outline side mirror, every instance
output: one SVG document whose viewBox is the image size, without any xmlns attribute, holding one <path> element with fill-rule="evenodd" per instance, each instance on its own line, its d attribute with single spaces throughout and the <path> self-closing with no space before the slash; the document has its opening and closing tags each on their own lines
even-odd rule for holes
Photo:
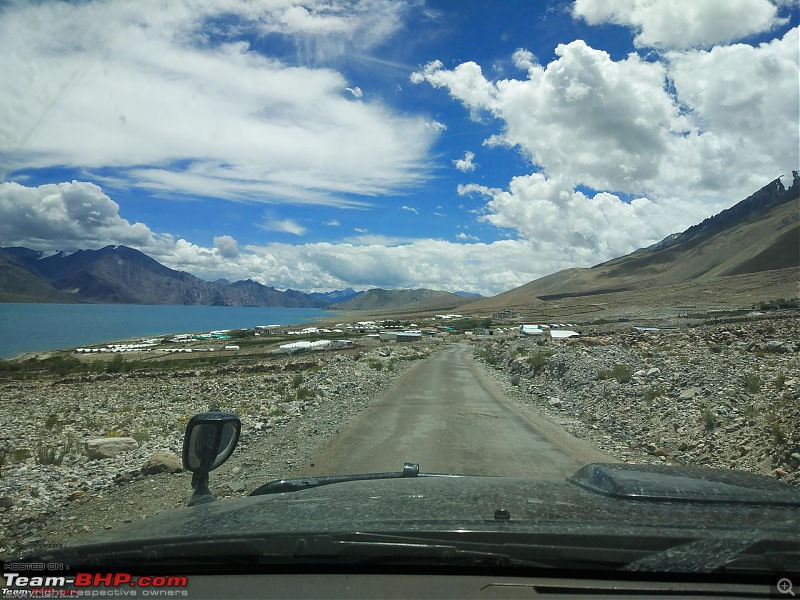
<svg viewBox="0 0 800 600">
<path fill-rule="evenodd" d="M 182 460 L 184 468 L 193 473 L 192 482 L 193 494 L 188 506 L 213 502 L 216 500 L 208 487 L 209 473 L 225 462 L 232 454 L 238 442 L 241 431 L 241 423 L 238 417 L 230 412 L 212 411 L 193 416 L 186 427 L 183 447 Z"/>
</svg>

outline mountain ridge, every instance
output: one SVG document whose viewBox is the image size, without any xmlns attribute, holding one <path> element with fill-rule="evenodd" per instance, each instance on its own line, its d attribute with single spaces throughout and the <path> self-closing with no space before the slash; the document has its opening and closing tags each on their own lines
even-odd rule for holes
<svg viewBox="0 0 800 600">
<path fill-rule="evenodd" d="M 800 173 L 793 171 L 792 185 L 786 189 L 779 177 L 735 205 L 680 233 L 673 234 L 650 246 L 587 268 L 571 268 L 547 275 L 488 299 L 481 300 L 461 307 L 466 311 L 480 312 L 502 308 L 531 306 L 537 303 L 634 291 L 652 288 L 681 285 L 693 282 L 701 284 L 744 275 L 786 270 L 788 277 L 800 264 Z"/>
</svg>

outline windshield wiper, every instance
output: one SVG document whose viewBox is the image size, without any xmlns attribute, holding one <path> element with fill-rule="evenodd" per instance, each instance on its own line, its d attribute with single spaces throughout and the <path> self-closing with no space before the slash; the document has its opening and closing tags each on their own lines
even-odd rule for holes
<svg viewBox="0 0 800 600">
<path fill-rule="evenodd" d="M 411 536 L 362 533 L 349 533 L 338 535 L 277 535 L 266 537 L 178 541 L 151 544 L 130 542 L 112 545 L 99 545 L 76 553 L 64 548 L 59 554 L 68 557 L 72 566 L 90 566 L 139 567 L 153 564 L 162 567 L 204 567 L 247 568 L 259 565 L 280 564 L 302 565 L 321 564 L 414 564 L 464 566 L 553 568 L 551 564 L 516 558 L 503 551 L 503 544 L 468 544 Z"/>
<path fill-rule="evenodd" d="M 420 473 L 418 463 L 404 463 L 403 470 L 399 472 L 386 472 L 355 474 L 336 476 L 329 476 L 283 479 L 272 481 L 261 486 L 252 492 L 249 496 L 255 496 L 291 492 L 328 485 L 356 481 L 403 478 L 426 477 L 462 477 L 462 475 L 439 474 L 433 473 Z"/>
</svg>

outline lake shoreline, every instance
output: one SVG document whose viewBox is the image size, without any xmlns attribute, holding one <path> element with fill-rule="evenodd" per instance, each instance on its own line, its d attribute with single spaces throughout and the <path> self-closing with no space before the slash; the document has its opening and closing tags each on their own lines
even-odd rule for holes
<svg viewBox="0 0 800 600">
<path fill-rule="evenodd" d="M 126 341 L 222 330 L 247 329 L 260 325 L 277 324 L 288 326 L 334 320 L 337 314 L 319 309 L 310 309 L 279 307 L 214 307 L 187 305 L 62 304 L 0 303 L 0 331 L 4 331 L 0 343 L 0 359 L 15 360 L 31 355 L 68 350 L 79 347 L 119 343 Z"/>
</svg>

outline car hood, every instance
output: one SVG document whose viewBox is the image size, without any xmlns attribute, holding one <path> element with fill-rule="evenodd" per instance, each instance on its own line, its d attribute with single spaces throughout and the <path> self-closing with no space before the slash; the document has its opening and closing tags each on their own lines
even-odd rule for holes
<svg viewBox="0 0 800 600">
<path fill-rule="evenodd" d="M 488 532 L 556 532 L 560 535 L 612 532 L 616 535 L 637 535 L 658 530 L 670 535 L 744 529 L 777 539 L 797 541 L 800 530 L 800 490 L 766 477 L 705 468 L 614 464 L 603 465 L 591 464 L 565 480 L 475 476 L 423 476 L 404 478 L 349 481 L 289 492 L 232 499 L 166 512 L 133 524 L 93 535 L 75 544 L 74 548 L 138 541 L 144 544 L 167 540 L 231 538 L 285 533 L 457 531 Z"/>
</svg>

